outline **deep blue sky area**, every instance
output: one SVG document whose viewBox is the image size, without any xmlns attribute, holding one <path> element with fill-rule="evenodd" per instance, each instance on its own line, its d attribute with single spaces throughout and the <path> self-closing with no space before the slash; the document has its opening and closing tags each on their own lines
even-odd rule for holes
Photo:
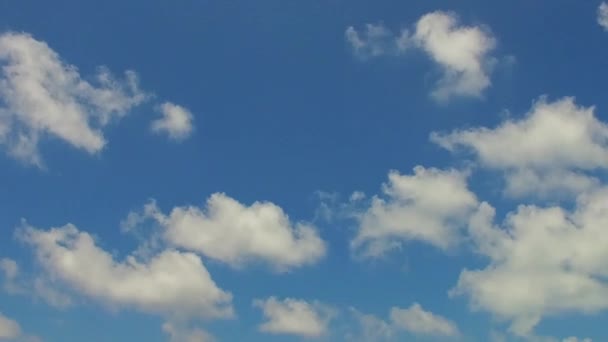
<svg viewBox="0 0 608 342">
<path fill-rule="evenodd" d="M 365 337 L 355 311 L 375 316 L 389 325 L 391 307 L 409 308 L 414 302 L 458 328 L 458 337 L 393 327 L 386 341 L 489 341 L 491 334 L 504 334 L 506 341 L 534 340 L 543 336 L 559 342 L 570 336 L 607 342 L 605 304 L 586 313 L 580 304 L 553 311 L 545 306 L 533 331 L 521 338 L 509 331 L 514 318 L 475 303 L 471 296 L 449 296 L 464 269 L 485 269 L 490 261 L 465 242 L 445 249 L 411 236 L 400 241 L 403 247 L 376 258 L 361 258 L 351 246 L 374 196 L 390 201 L 382 191 L 390 170 L 412 176 L 414 167 L 469 170 L 468 189 L 497 209 L 496 225 L 521 204 L 572 206 L 573 200 L 505 196 L 503 175 L 514 169 L 486 169 L 473 153 L 450 152 L 429 139 L 430 133 L 498 126 L 505 120 L 522 120 L 542 95 L 549 104 L 571 95 L 578 106 L 593 107 L 596 120 L 608 120 L 608 100 L 604 86 L 608 77 L 608 34 L 597 21 L 599 1 L 397 1 L 390 0 L 140 1 L 21 1 L 0 1 L 0 35 L 27 34 L 34 40 L 46 43 L 64 64 L 75 67 L 83 81 L 92 83 L 101 65 L 120 77 L 129 69 L 137 73 L 141 90 L 149 94 L 148 100 L 100 129 L 107 144 L 92 154 L 43 129 L 37 146 L 45 166 L 32 165 L 10 154 L 10 143 L 0 140 L 0 257 L 17 261 L 21 290 L 0 292 L 0 313 L 19 323 L 22 332 L 13 341 L 30 341 L 34 334 L 44 341 L 167 341 L 171 338 L 160 329 L 170 316 L 84 290 L 38 260 L 32 246 L 16 235 L 22 220 L 42 231 L 70 223 L 95 237 L 97 245 L 121 262 L 159 229 L 151 219 L 142 223 L 144 236 L 121 231 L 121 221 L 153 200 L 166 216 L 175 207 L 192 205 L 204 209 L 211 194 L 222 193 L 248 207 L 257 202 L 272 202 L 287 215 L 293 228 L 299 223 L 312 225 L 328 248 L 321 259 L 280 273 L 257 258 L 238 267 L 196 251 L 218 287 L 232 294 L 233 319 L 186 319 L 188 328 L 204 329 L 218 341 L 299 341 L 306 338 L 296 332 L 264 332 L 260 325 L 269 319 L 252 303 L 255 299 L 292 298 L 332 308 L 320 341 L 348 341 L 350 336 L 381 342 L 383 337 Z M 373 57 L 360 55 L 344 33 L 352 26 L 362 37 L 367 23 L 381 26 L 395 36 L 406 28 L 413 36 L 420 17 L 433 12 L 456 18 L 458 27 L 475 28 L 494 39 L 495 45 L 480 57 L 492 62 L 481 66 L 491 82 L 474 96 L 455 96 L 439 102 L 431 94 L 448 69 L 417 44 L 405 53 L 386 52 Z M 172 139 L 150 130 L 150 122 L 159 117 L 159 106 L 168 100 L 192 112 L 192 130 L 186 139 Z M 41 275 L 72 298 L 72 306 L 57 308 L 38 296 L 33 282 Z M 0 115 L 27 115 L 12 108 L 5 83 L 0 83 Z M 592 172 L 603 185 L 603 166 L 588 169 L 572 166 L 578 172 Z M 363 202 L 353 206 L 348 197 L 357 190 L 367 195 Z M 608 292 L 605 273 L 590 273 Z M 0 65 L 7 66 L 6 46 L 0 43 Z M 331 220 L 322 215 L 323 207 L 333 212 Z M 598 136 L 594 141 L 605 148 L 606 140 Z M 188 248 L 161 243 L 182 252 Z M 200 341 L 174 338 L 173 342 Z M 4 68 L 2 82 L 10 78 Z M 398 232 L 387 238 L 401 239 Z M 563 134 L 549 129 L 546 134 Z"/>
</svg>

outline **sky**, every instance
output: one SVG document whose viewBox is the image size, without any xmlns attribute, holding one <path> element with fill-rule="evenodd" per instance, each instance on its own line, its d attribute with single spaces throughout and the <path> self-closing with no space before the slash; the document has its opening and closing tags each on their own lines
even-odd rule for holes
<svg viewBox="0 0 608 342">
<path fill-rule="evenodd" d="M 608 77 L 608 3 L 597 1 L 401 1 L 391 0 L 231 1 L 20 1 L 0 1 L 0 341 L 25 342 L 115 341 L 188 342 L 231 341 L 319 341 L 608 342 L 608 176 L 608 99 L 600 86 Z"/>
</svg>

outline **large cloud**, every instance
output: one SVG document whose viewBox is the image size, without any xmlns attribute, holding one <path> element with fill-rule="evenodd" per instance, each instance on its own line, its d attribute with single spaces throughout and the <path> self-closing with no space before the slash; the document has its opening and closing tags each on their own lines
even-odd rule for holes
<svg viewBox="0 0 608 342">
<path fill-rule="evenodd" d="M 269 202 L 256 202 L 248 207 L 222 193 L 216 193 L 209 198 L 205 208 L 190 206 L 173 208 L 168 215 L 163 214 L 153 203 L 146 206 L 143 215 L 132 213 L 127 221 L 127 226 L 135 226 L 143 217 L 153 217 L 164 229 L 163 236 L 166 241 L 173 245 L 193 251 L 235 267 L 239 267 L 252 262 L 262 262 L 270 265 L 280 271 L 317 262 L 325 255 L 326 245 L 313 226 L 303 223 L 292 224 L 281 208 Z"/>
<path fill-rule="evenodd" d="M 549 103 L 544 97 L 535 102 L 531 109 L 523 118 L 507 120 L 495 128 L 476 128 L 455 131 L 449 134 L 433 133 L 430 140 L 451 151 L 456 151 L 462 148 L 473 152 L 482 167 L 505 171 L 507 183 L 505 192 L 509 195 L 517 197 L 533 194 L 537 196 L 553 196 L 560 193 L 575 194 L 595 186 L 599 182 L 594 178 L 582 172 L 608 168 L 608 125 L 598 120 L 594 115 L 594 108 L 577 106 L 571 96 Z"/>
<path fill-rule="evenodd" d="M 501 226 L 493 225 L 494 209 L 485 203 L 481 205 L 479 211 L 471 218 L 470 234 L 478 252 L 488 258 L 489 262 L 486 268 L 478 270 L 464 270 L 453 293 L 469 296 L 473 309 L 488 311 L 500 318 L 512 321 L 511 332 L 520 335 L 528 335 L 543 317 L 573 312 L 590 313 L 608 309 L 608 231 L 605 226 L 608 221 L 608 188 L 604 187 L 579 196 L 575 209 L 571 211 L 558 207 L 519 206 L 516 211 L 509 214 Z"/>
<path fill-rule="evenodd" d="M 181 318 L 225 318 L 234 315 L 231 303 L 232 295 L 217 287 L 197 254 L 166 250 L 146 260 L 139 260 L 131 255 L 122 261 L 117 261 L 111 254 L 97 246 L 92 236 L 77 229 L 74 225 L 69 224 L 63 227 L 40 230 L 30 226 L 24 226 L 17 231 L 20 239 L 32 247 L 39 263 L 44 271 L 55 281 L 63 284 L 81 294 L 94 299 L 105 305 L 134 308 L 144 312 L 156 313 L 167 316 Z"/>
<path fill-rule="evenodd" d="M 326 334 L 328 329 L 328 324 L 334 312 L 328 307 L 317 302 L 309 303 L 303 300 L 288 298 L 281 300 L 271 297 L 264 300 L 255 300 L 254 305 L 262 310 L 267 321 L 259 326 L 260 331 L 272 334 L 282 334 L 297 335 L 307 337 L 320 337 Z"/>
<path fill-rule="evenodd" d="M 422 16 L 415 25 L 415 30 L 413 34 L 404 29 L 397 37 L 388 29 L 382 25 L 367 24 L 364 32 L 360 33 L 352 26 L 347 28 L 345 35 L 354 52 L 358 56 L 366 59 L 383 55 L 396 55 L 404 53 L 412 48 L 418 48 L 427 53 L 430 58 L 440 66 L 443 74 L 431 96 L 440 101 L 445 101 L 455 96 L 480 97 L 483 91 L 491 85 L 490 74 L 495 59 L 489 55 L 495 47 L 495 38 L 484 28 L 477 26 L 461 26 L 456 16 L 451 13 L 436 11 Z"/>
<path fill-rule="evenodd" d="M 462 229 L 467 221 L 468 216 L 475 208 L 477 204 L 476 196 L 467 188 L 466 173 L 454 170 L 442 170 L 417 166 L 414 170 L 414 175 L 402 175 L 394 171 L 389 174 L 389 182 L 383 186 L 384 197 L 374 197 L 369 208 L 358 214 L 359 224 L 358 231 L 351 243 L 352 248 L 364 256 L 379 256 L 391 249 L 401 246 L 403 242 L 410 240 L 422 241 L 444 249 L 454 245 L 459 241 Z"/>
<path fill-rule="evenodd" d="M 0 64 L 2 68 L 0 78 L 0 142 L 6 146 L 10 154 L 26 162 L 41 165 L 42 161 L 38 149 L 38 141 L 46 136 L 57 138 L 77 148 L 92 153 L 100 151 L 106 143 L 101 129 L 110 122 L 123 116 L 133 107 L 141 103 L 146 99 L 146 95 L 139 90 L 136 74 L 131 71 L 126 71 L 124 80 L 116 79 L 106 68 L 101 68 L 95 77 L 95 82 L 91 83 L 81 78 L 77 68 L 62 61 L 58 54 L 45 43 L 37 40 L 28 34 L 12 33 L 0 34 Z"/>
</svg>

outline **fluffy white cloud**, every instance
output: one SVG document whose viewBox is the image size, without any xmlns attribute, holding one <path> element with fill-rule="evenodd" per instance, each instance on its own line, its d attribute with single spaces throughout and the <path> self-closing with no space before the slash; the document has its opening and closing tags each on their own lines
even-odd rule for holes
<svg viewBox="0 0 608 342">
<path fill-rule="evenodd" d="M 164 239 L 173 245 L 193 251 L 235 267 L 258 261 L 266 263 L 280 271 L 317 262 L 325 255 L 326 246 L 312 225 L 302 223 L 292 224 L 281 208 L 269 202 L 256 202 L 248 207 L 222 193 L 216 193 L 209 198 L 205 208 L 192 207 L 176 207 L 166 216 L 153 203 L 146 206 L 143 215 L 131 214 L 127 225 L 138 224 L 139 218 L 150 217 L 156 220 L 163 228 Z"/>
<path fill-rule="evenodd" d="M 143 102 L 147 97 L 139 90 L 136 73 L 130 71 L 126 71 L 124 80 L 115 79 L 106 68 L 101 68 L 95 78 L 95 85 L 82 79 L 76 67 L 63 62 L 57 53 L 45 43 L 37 40 L 27 34 L 15 33 L 0 34 L 0 65 L 2 69 L 0 77 L 0 143 L 5 145 L 11 155 L 28 163 L 42 165 L 42 161 L 38 149 L 39 140 L 47 136 L 57 138 L 79 149 L 92 153 L 100 151 L 106 143 L 101 129 L 111 121 L 122 117 L 133 107 Z"/>
<path fill-rule="evenodd" d="M 353 309 L 351 309 L 362 328 L 362 340 L 367 341 L 379 341 L 390 340 L 402 332 L 407 332 L 411 334 L 421 336 L 451 338 L 461 336 L 460 331 L 455 323 L 443 317 L 428 311 L 424 310 L 420 304 L 414 303 L 408 308 L 393 307 L 390 311 L 389 320 L 385 321 L 372 315 L 363 314 Z M 357 338 L 350 338 L 357 340 Z"/>
<path fill-rule="evenodd" d="M 485 202 L 471 219 L 469 227 L 471 239 L 474 243 L 478 252 L 489 259 L 488 267 L 478 270 L 464 270 L 461 274 L 457 285 L 452 293 L 469 296 L 473 309 L 491 312 L 499 318 L 512 321 L 510 329 L 515 335 L 528 336 L 543 317 L 575 312 L 590 313 L 608 309 L 608 231 L 605 224 L 608 220 L 608 188 L 603 187 L 579 196 L 575 209 L 569 211 L 559 207 L 519 206 L 517 210 L 509 214 L 502 225 L 493 225 L 494 209 Z"/>
<path fill-rule="evenodd" d="M 431 133 L 431 140 L 451 151 L 464 148 L 473 152 L 481 165 L 488 168 L 505 171 L 507 183 L 506 194 L 513 196 L 535 195 L 550 196 L 559 193 L 575 194 L 593 187 L 598 183 L 596 179 L 581 172 L 608 168 L 608 125 L 598 120 L 594 115 L 594 107 L 578 107 L 570 96 L 550 103 L 544 98 L 539 99 L 524 117 L 516 120 L 507 120 L 494 129 L 478 128 L 456 131 L 449 134 Z"/>
<path fill-rule="evenodd" d="M 443 75 L 432 94 L 437 99 L 443 101 L 453 96 L 480 96 L 485 89 L 491 85 L 489 74 L 493 60 L 487 55 L 495 46 L 495 40 L 490 34 L 480 27 L 468 26 L 460 26 L 456 17 L 452 14 L 438 11 L 424 15 L 417 23 L 414 38 L 422 49 L 437 63 L 443 68 Z"/>
<path fill-rule="evenodd" d="M 599 6 L 597 12 L 597 20 L 598 24 L 606 30 L 608 31 L 608 3 L 604 2 L 602 2 Z"/>
<path fill-rule="evenodd" d="M 384 55 L 396 55 L 404 53 L 412 48 L 421 49 L 435 62 L 441 67 L 443 74 L 432 94 L 437 101 L 445 101 L 455 96 L 479 97 L 491 84 L 490 75 L 495 59 L 489 55 L 496 45 L 495 38 L 486 30 L 481 27 L 460 25 L 457 17 L 451 13 L 436 11 L 422 16 L 416 24 L 414 34 L 405 29 L 397 36 L 381 24 L 367 24 L 364 31 L 360 33 L 353 27 L 348 27 L 345 33 L 346 39 L 351 46 L 356 56 L 363 58 L 377 57 Z"/>
<path fill-rule="evenodd" d="M 20 336 L 22 333 L 20 325 L 15 321 L 5 316 L 0 313 L 0 340 L 7 340 L 14 339 Z"/>
<path fill-rule="evenodd" d="M 159 110 L 162 115 L 162 117 L 155 120 L 151 123 L 151 128 L 154 132 L 167 134 L 171 139 L 178 140 L 182 140 L 190 136 L 194 130 L 193 123 L 194 118 L 192 114 L 188 109 L 170 102 L 166 102 L 160 105 Z"/>
<path fill-rule="evenodd" d="M 92 236 L 85 232 L 80 231 L 73 225 L 69 224 L 63 227 L 40 230 L 27 225 L 18 230 L 18 237 L 33 248 L 39 264 L 52 280 L 60 282 L 79 293 L 97 300 L 106 305 L 132 307 L 145 312 L 157 313 L 173 317 L 225 318 L 234 315 L 231 303 L 232 295 L 218 288 L 198 256 L 173 250 L 165 250 L 147 260 L 137 260 L 132 254 L 123 261 L 118 261 L 110 254 L 97 246 Z"/>
<path fill-rule="evenodd" d="M 422 241 L 443 249 L 448 248 L 458 242 L 463 228 L 467 221 L 469 214 L 473 212 L 478 203 L 475 195 L 467 189 L 466 173 L 455 170 L 442 170 L 417 166 L 413 175 L 402 175 L 394 171 L 389 173 L 389 182 L 383 186 L 385 198 L 374 197 L 369 208 L 358 215 L 359 225 L 357 235 L 351 242 L 351 248 L 365 256 L 373 257 L 382 255 L 391 249 L 400 247 L 404 241 L 413 240 Z"/>
<path fill-rule="evenodd" d="M 255 300 L 254 305 L 262 310 L 267 321 L 259 326 L 260 331 L 275 334 L 284 334 L 297 335 L 307 337 L 321 337 L 327 333 L 327 326 L 333 315 L 333 310 L 317 302 L 311 304 L 305 301 L 289 298 L 279 300 L 273 296 L 265 300 Z"/>
</svg>

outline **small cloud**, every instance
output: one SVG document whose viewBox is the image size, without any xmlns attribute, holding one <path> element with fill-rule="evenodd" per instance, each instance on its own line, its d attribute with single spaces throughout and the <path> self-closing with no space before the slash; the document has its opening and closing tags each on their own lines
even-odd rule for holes
<svg viewBox="0 0 608 342">
<path fill-rule="evenodd" d="M 158 111 L 162 114 L 162 117 L 155 120 L 151 123 L 151 128 L 153 132 L 160 134 L 167 134 L 169 138 L 178 141 L 184 140 L 190 136 L 194 129 L 193 122 L 194 118 L 192 114 L 188 109 L 170 102 L 165 102 L 158 107 Z"/>
</svg>

